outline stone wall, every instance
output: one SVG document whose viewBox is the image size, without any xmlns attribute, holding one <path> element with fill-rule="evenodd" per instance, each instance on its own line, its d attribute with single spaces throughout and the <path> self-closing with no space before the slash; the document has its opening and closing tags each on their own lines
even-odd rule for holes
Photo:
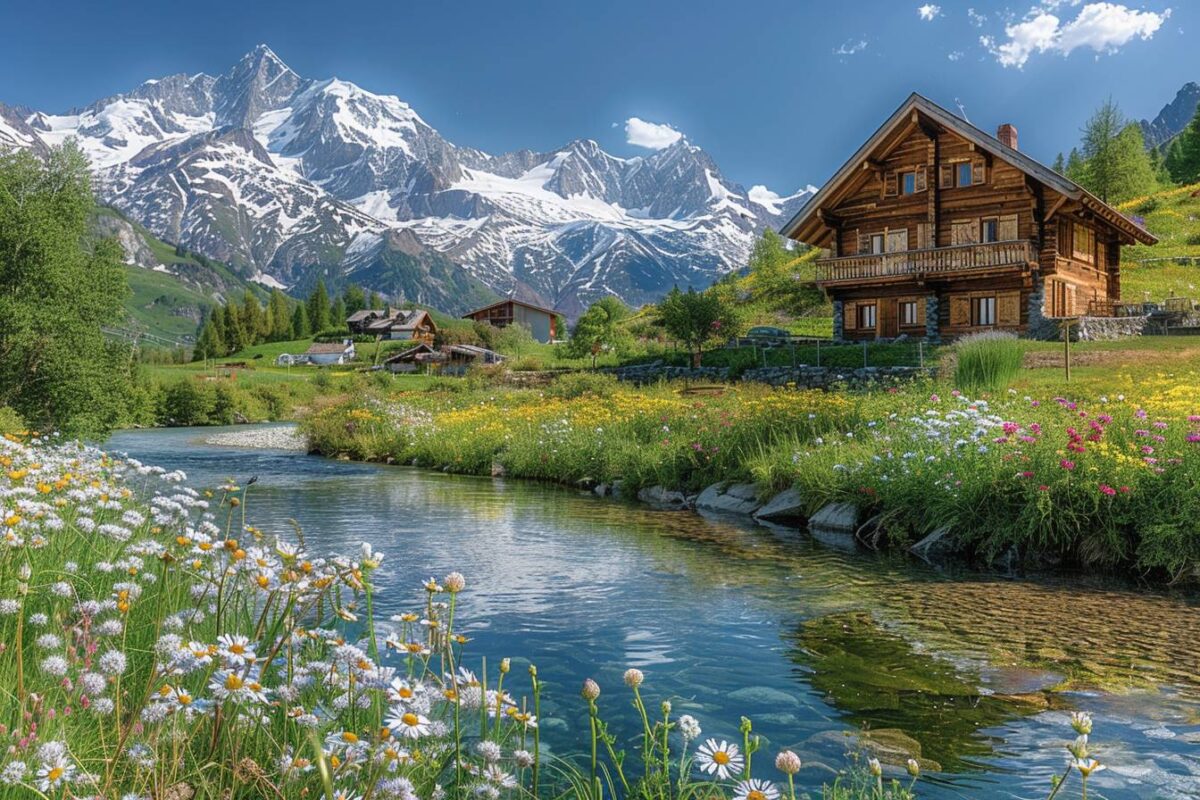
<svg viewBox="0 0 1200 800">
<path fill-rule="evenodd" d="M 1080 318 L 1079 324 L 1072 332 L 1072 338 L 1079 341 L 1110 341 L 1128 337 L 1142 335 L 1146 330 L 1149 318 L 1145 316 L 1108 318 L 1087 316 Z"/>
<path fill-rule="evenodd" d="M 925 308 L 926 312 L 925 327 L 926 330 L 925 335 L 927 340 L 931 342 L 939 342 L 939 316 L 940 312 L 939 305 L 939 298 L 936 293 L 932 292 L 927 295 Z"/>
<path fill-rule="evenodd" d="M 843 341 L 844 331 L 844 303 L 838 299 L 832 302 L 833 323 L 832 321 L 833 337 L 834 341 L 838 342 Z"/>
</svg>

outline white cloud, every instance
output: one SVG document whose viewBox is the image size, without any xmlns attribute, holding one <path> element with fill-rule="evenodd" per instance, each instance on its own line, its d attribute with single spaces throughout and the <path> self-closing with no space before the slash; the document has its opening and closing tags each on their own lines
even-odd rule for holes
<svg viewBox="0 0 1200 800">
<path fill-rule="evenodd" d="M 625 121 L 626 140 L 629 144 L 655 150 L 663 149 L 673 144 L 683 137 L 683 134 L 666 124 L 649 122 L 636 117 L 631 117 Z"/>
<path fill-rule="evenodd" d="M 947 59 L 953 62 L 956 62 L 960 60 L 965 56 L 964 52 L 959 50 L 955 50 L 947 54 Z"/>
<path fill-rule="evenodd" d="M 968 8 L 967 13 L 970 22 L 974 27 L 981 28 L 987 23 L 988 17 L 986 14 L 978 12 L 973 8 Z"/>
<path fill-rule="evenodd" d="M 940 16 L 942 11 L 941 6 L 930 3 L 918 7 L 917 12 L 921 20 L 926 21 L 931 21 Z"/>
<path fill-rule="evenodd" d="M 835 55 L 844 56 L 851 56 L 861 52 L 868 47 L 868 41 L 864 39 L 855 40 L 851 39 L 832 51 Z"/>
<path fill-rule="evenodd" d="M 1150 39 L 1170 16 L 1170 8 L 1161 13 L 1131 9 L 1125 5 L 1108 2 L 1094 2 L 1083 6 L 1075 18 L 1064 23 L 1052 11 L 1063 5 L 1063 0 L 1050 0 L 1031 10 L 1023 20 L 1005 26 L 1006 41 L 998 45 L 992 36 L 980 36 L 980 43 L 991 52 L 1002 66 L 1022 68 L 1035 53 L 1056 52 L 1064 56 L 1081 47 L 1089 47 L 1098 53 L 1112 53 L 1135 38 Z"/>
</svg>

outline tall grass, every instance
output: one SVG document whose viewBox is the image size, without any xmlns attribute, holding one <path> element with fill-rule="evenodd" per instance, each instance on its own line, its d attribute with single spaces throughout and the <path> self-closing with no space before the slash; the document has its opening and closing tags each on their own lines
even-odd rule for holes
<svg viewBox="0 0 1200 800">
<path fill-rule="evenodd" d="M 1025 348 L 1016 335 L 1000 332 L 984 332 L 965 337 L 955 342 L 954 351 L 957 359 L 954 378 L 956 386 L 961 390 L 973 393 L 1002 391 L 1012 383 L 1020 372 Z"/>
</svg>

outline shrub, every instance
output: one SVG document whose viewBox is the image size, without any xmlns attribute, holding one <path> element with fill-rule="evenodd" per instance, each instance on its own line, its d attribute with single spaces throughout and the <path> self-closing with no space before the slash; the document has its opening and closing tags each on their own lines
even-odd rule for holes
<svg viewBox="0 0 1200 800">
<path fill-rule="evenodd" d="M 7 434 L 14 434 L 24 430 L 26 426 L 22 417 L 14 410 L 6 406 L 0 406 L 0 435 Z"/>
<path fill-rule="evenodd" d="M 562 399 L 572 399 L 584 396 L 609 397 L 613 395 L 619 386 L 619 382 L 611 375 L 596 373 L 581 372 L 562 375 L 556 378 L 545 391 L 546 396 Z"/>
<path fill-rule="evenodd" d="M 1021 368 L 1024 352 L 1024 345 L 1014 334 L 995 332 L 986 332 L 965 337 L 954 345 L 957 362 L 955 370 L 955 382 L 958 388 L 969 392 L 994 391 L 1004 390 L 1017 376 Z"/>
</svg>

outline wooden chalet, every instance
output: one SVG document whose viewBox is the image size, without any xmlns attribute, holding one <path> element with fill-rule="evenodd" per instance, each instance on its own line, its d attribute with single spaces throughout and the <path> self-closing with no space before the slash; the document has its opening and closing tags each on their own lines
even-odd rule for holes
<svg viewBox="0 0 1200 800">
<path fill-rule="evenodd" d="M 557 312 L 513 298 L 508 298 L 465 314 L 464 318 L 470 319 L 497 327 L 504 327 L 516 323 L 526 325 L 530 330 L 534 338 L 544 343 L 551 342 L 557 338 Z"/>
<path fill-rule="evenodd" d="M 389 308 L 385 310 L 366 309 L 355 312 L 346 319 L 347 328 L 353 333 L 363 335 L 371 335 L 390 340 L 411 340 L 432 345 L 437 332 L 437 327 L 430 314 L 422 309 L 399 309 Z"/>
<path fill-rule="evenodd" d="M 993 137 L 920 95 L 912 94 L 781 231 L 787 237 L 829 251 L 816 265 L 816 282 L 834 302 L 834 337 L 841 339 L 893 338 L 903 334 L 937 339 L 996 329 L 1031 335 L 1050 334 L 1057 328 L 1048 320 L 1102 311 L 1120 300 L 1120 246 L 1135 243 L 1152 244 L 1158 241 L 1148 231 L 1071 181 L 1018 151 L 1017 129 L 1005 123 Z"/>
</svg>

